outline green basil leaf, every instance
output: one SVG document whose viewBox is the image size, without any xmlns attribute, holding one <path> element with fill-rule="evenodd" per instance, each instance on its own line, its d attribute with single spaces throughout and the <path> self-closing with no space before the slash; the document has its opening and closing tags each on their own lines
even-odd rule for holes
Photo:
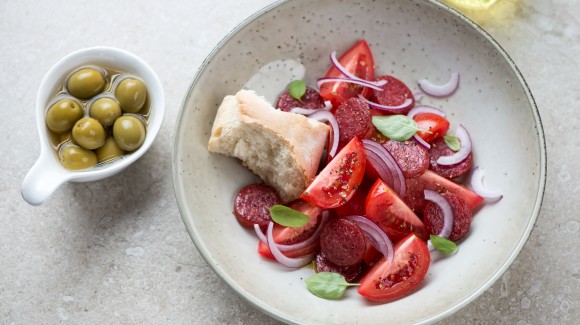
<svg viewBox="0 0 580 325">
<path fill-rule="evenodd" d="M 301 80 L 296 80 L 291 82 L 288 86 L 289 92 L 292 97 L 299 101 L 300 101 L 302 97 L 306 92 L 307 87 L 306 86 L 305 82 Z"/>
<path fill-rule="evenodd" d="M 446 135 L 445 137 L 444 135 L 444 140 L 447 145 L 450 149 L 454 151 L 458 151 L 460 149 L 461 145 L 457 137 L 453 135 Z"/>
<path fill-rule="evenodd" d="M 345 291 L 348 286 L 356 286 L 360 284 L 348 283 L 345 279 L 345 277 L 337 273 L 331 272 L 320 272 L 305 280 L 308 290 L 315 295 L 321 298 L 326 299 L 338 299 L 342 297 Z"/>
<path fill-rule="evenodd" d="M 404 115 L 394 115 L 390 116 L 373 116 L 372 121 L 373 125 L 384 135 L 392 140 L 399 141 L 405 141 L 409 139 L 419 130 L 417 124 L 413 119 L 408 117 Z"/>
<path fill-rule="evenodd" d="M 273 221 L 283 226 L 294 227 L 300 227 L 305 225 L 309 221 L 310 217 L 307 215 L 285 206 L 281 205 L 273 205 L 269 210 Z"/>
<path fill-rule="evenodd" d="M 432 244 L 435 249 L 445 254 L 451 254 L 456 252 L 458 248 L 458 247 L 454 242 L 447 239 L 446 238 L 435 235 L 430 235 L 431 244 Z"/>
</svg>

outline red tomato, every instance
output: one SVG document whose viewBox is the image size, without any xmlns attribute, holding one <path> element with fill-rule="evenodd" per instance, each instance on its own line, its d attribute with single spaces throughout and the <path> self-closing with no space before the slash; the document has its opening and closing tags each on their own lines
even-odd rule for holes
<svg viewBox="0 0 580 325">
<path fill-rule="evenodd" d="M 321 209 L 314 207 L 308 203 L 301 200 L 297 200 L 289 204 L 289 207 L 311 217 L 307 224 L 301 227 L 290 227 L 282 226 L 278 224 L 274 224 L 273 233 L 274 242 L 281 244 L 294 244 L 305 240 L 313 234 L 316 229 L 321 218 Z M 318 249 L 319 241 L 315 241 L 310 245 L 298 250 L 284 252 L 284 255 L 291 257 L 298 257 L 306 255 L 313 252 Z M 258 250 L 259 254 L 267 258 L 274 259 L 274 258 L 268 246 L 261 241 L 259 241 Z"/>
<path fill-rule="evenodd" d="M 313 205 L 323 209 L 335 208 L 345 204 L 354 194 L 356 190 L 361 183 L 364 175 L 366 163 L 366 153 L 362 142 L 358 137 L 354 137 L 345 147 L 341 149 L 330 163 L 318 174 L 314 180 L 302 194 L 301 198 Z"/>
<path fill-rule="evenodd" d="M 399 298 L 409 293 L 414 289 L 418 287 L 425 277 L 427 273 L 430 263 L 430 252 L 425 242 L 411 233 L 397 243 L 394 248 L 395 257 L 391 264 L 383 257 L 364 275 L 360 282 L 358 289 L 359 294 L 370 300 L 377 301 L 387 301 Z"/>
<path fill-rule="evenodd" d="M 374 68 L 374 58 L 366 40 L 361 40 L 352 47 L 338 59 L 342 66 L 351 73 L 362 79 L 369 80 L 374 80 L 375 73 Z M 356 84 L 340 82 L 329 82 L 321 85 L 320 94 L 325 100 L 330 100 L 334 107 L 338 107 L 345 100 L 361 94 L 366 97 L 370 96 L 370 89 Z M 324 77 L 345 77 L 333 65 L 327 72 Z"/>
<path fill-rule="evenodd" d="M 428 169 L 427 171 L 417 178 L 407 180 L 407 189 L 405 199 L 407 205 L 417 212 L 422 213 L 426 203 L 424 196 L 424 190 L 427 189 L 439 192 L 440 193 L 450 192 L 462 198 L 473 211 L 484 199 L 476 193 L 464 186 L 451 180 L 445 178 Z"/>
<path fill-rule="evenodd" d="M 423 223 L 403 201 L 398 196 L 395 192 L 384 183 L 381 179 L 377 179 L 367 196 L 365 206 L 366 216 L 371 220 L 378 224 L 385 232 L 394 243 L 410 233 L 414 233 L 420 238 L 427 241 L 429 235 Z"/>
<path fill-rule="evenodd" d="M 427 142 L 430 143 L 437 138 L 446 134 L 449 128 L 450 124 L 448 120 L 443 117 L 436 114 L 430 113 L 421 113 L 413 117 L 413 118 L 417 124 L 419 129 L 429 131 L 429 132 L 418 131 L 417 135 Z"/>
<path fill-rule="evenodd" d="M 336 208 L 334 211 L 338 217 L 343 217 L 355 215 L 359 215 L 361 216 L 365 215 L 365 203 L 367 194 L 370 188 L 374 181 L 370 182 L 365 179 L 363 179 L 362 183 L 357 189 L 352 197 L 348 201 L 348 202 L 341 206 Z M 367 164 L 366 169 L 369 165 Z"/>
</svg>

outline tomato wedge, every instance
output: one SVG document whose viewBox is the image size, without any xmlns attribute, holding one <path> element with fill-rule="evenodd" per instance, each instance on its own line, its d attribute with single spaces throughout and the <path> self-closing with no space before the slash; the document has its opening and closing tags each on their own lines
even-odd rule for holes
<svg viewBox="0 0 580 325">
<path fill-rule="evenodd" d="M 278 224 L 274 224 L 273 233 L 273 238 L 276 243 L 289 245 L 298 243 L 307 239 L 314 233 L 321 219 L 321 214 L 322 210 L 309 204 L 301 200 L 295 200 L 287 206 L 311 217 L 307 224 L 301 227 L 290 227 L 282 226 Z M 283 252 L 285 256 L 292 257 L 300 257 L 313 252 L 319 248 L 319 241 L 315 241 L 311 244 L 301 249 Z M 259 240 L 258 249 L 258 253 L 263 256 L 270 259 L 275 260 L 267 244 L 266 244 Z"/>
<path fill-rule="evenodd" d="M 430 144 L 434 140 L 445 135 L 449 129 L 450 123 L 448 120 L 441 116 L 433 113 L 420 113 L 413 117 L 419 129 L 422 130 L 428 131 L 430 132 L 418 131 L 417 135 Z"/>
<path fill-rule="evenodd" d="M 361 183 L 364 175 L 366 163 L 366 153 L 362 142 L 358 137 L 354 137 L 330 162 L 318 175 L 303 193 L 301 198 L 313 205 L 323 209 L 335 208 L 344 204 L 354 195 L 355 191 Z"/>
<path fill-rule="evenodd" d="M 429 235 L 423 223 L 415 214 L 398 196 L 393 190 L 380 179 L 377 179 L 368 194 L 365 204 L 366 217 L 378 224 L 385 232 L 394 243 L 410 233 L 414 233 L 420 238 L 427 241 Z"/>
<path fill-rule="evenodd" d="M 358 289 L 359 294 L 370 300 L 383 302 L 398 299 L 408 294 L 416 288 L 417 288 L 426 276 L 430 263 L 430 253 L 426 243 L 415 235 L 411 233 L 395 244 L 394 251 L 394 259 L 391 264 L 383 257 L 364 275 L 360 282 Z"/>
<path fill-rule="evenodd" d="M 338 60 L 343 67 L 351 73 L 362 79 L 374 81 L 375 72 L 374 59 L 368 43 L 363 39 L 358 42 L 340 57 Z M 368 98 L 371 93 L 370 89 L 356 84 L 341 82 L 329 82 L 321 85 L 320 94 L 325 100 L 330 100 L 334 108 L 337 107 L 345 100 L 356 96 L 360 94 Z M 328 78 L 345 77 L 336 67 L 332 66 L 326 73 L 324 77 Z"/>
</svg>

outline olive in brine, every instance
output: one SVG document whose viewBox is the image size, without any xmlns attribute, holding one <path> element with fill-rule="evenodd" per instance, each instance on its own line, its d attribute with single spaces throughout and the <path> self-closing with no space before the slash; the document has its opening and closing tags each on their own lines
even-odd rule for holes
<svg viewBox="0 0 580 325">
<path fill-rule="evenodd" d="M 140 111 L 143 107 L 146 101 L 147 97 L 147 90 L 143 82 L 137 79 L 133 78 L 125 78 L 120 82 L 115 91 L 115 96 L 119 102 L 123 111 L 129 113 L 136 113 Z"/>
<path fill-rule="evenodd" d="M 104 144 L 106 136 L 105 131 L 102 125 L 95 119 L 89 117 L 85 117 L 76 122 L 72 130 L 72 138 L 75 143 L 84 148 L 90 150 L 95 149 L 100 147 Z"/>
<path fill-rule="evenodd" d="M 95 166 L 97 162 L 97 156 L 93 151 L 85 149 L 75 145 L 68 145 L 62 149 L 60 154 L 60 158 L 62 165 L 66 168 L 70 170 L 79 170 L 89 168 Z"/>
<path fill-rule="evenodd" d="M 83 99 L 88 99 L 102 92 L 106 86 L 106 82 L 103 74 L 99 71 L 93 68 L 82 68 L 72 74 L 69 78 L 67 82 L 67 89 L 70 94 L 78 98 Z"/>
<path fill-rule="evenodd" d="M 113 136 L 118 146 L 122 149 L 128 151 L 133 151 L 139 148 L 143 143 L 145 139 L 146 132 L 145 127 L 142 121 L 135 117 L 130 115 L 126 115 L 117 119 L 114 124 L 113 129 Z"/>
<path fill-rule="evenodd" d="M 97 120 L 104 126 L 109 126 L 113 124 L 115 120 L 121 116 L 122 112 L 119 103 L 115 100 L 111 98 L 103 97 L 96 100 L 92 103 L 90 108 L 89 113 L 91 117 Z"/>
<path fill-rule="evenodd" d="M 125 151 L 118 146 L 113 137 L 108 137 L 106 140 L 104 145 L 96 150 L 97 157 L 97 161 L 100 163 L 106 161 L 112 160 L 125 154 Z"/>
<path fill-rule="evenodd" d="M 46 116 L 46 123 L 48 128 L 55 133 L 63 133 L 71 130 L 76 122 L 84 115 L 83 109 L 79 103 L 71 99 L 61 99 L 51 106 L 48 110 Z"/>
</svg>

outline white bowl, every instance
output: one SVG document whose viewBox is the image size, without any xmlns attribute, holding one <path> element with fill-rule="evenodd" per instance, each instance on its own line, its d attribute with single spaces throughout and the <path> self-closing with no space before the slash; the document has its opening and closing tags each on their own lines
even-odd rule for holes
<svg viewBox="0 0 580 325">
<path fill-rule="evenodd" d="M 68 181 L 79 182 L 94 181 L 111 176 L 123 170 L 144 154 L 151 146 L 161 126 L 164 116 L 165 106 L 164 91 L 160 80 L 151 67 L 141 59 L 133 54 L 120 49 L 108 47 L 93 47 L 76 51 L 62 58 L 48 71 L 42 81 L 37 94 L 36 105 L 36 119 L 40 140 L 40 156 L 23 180 L 21 191 L 23 198 L 32 205 L 42 204 L 60 185 Z M 143 80 L 147 87 L 150 106 L 150 113 L 145 140 L 139 149 L 112 162 L 89 169 L 76 171 L 67 170 L 62 166 L 49 138 L 49 131 L 46 125 L 45 118 L 47 107 L 57 88 L 74 69 L 89 65 L 101 66 L 135 75 Z"/>
<path fill-rule="evenodd" d="M 293 0 L 276 3 L 246 20 L 222 41 L 206 59 L 195 77 L 185 98 L 178 118 L 173 150 L 173 172 L 177 199 L 183 220 L 194 243 L 211 268 L 236 292 L 257 308 L 277 319 L 294 324 L 422 324 L 434 322 L 452 314 L 473 300 L 494 283 L 515 259 L 529 236 L 539 212 L 546 180 L 546 156 L 544 136 L 537 108 L 523 77 L 505 51 L 479 27 L 438 2 L 421 0 L 387 1 Z M 262 258 L 256 252 L 257 240 L 254 234 L 239 225 L 232 214 L 232 203 L 236 190 L 257 179 L 236 160 L 207 152 L 207 144 L 216 109 L 225 95 L 234 94 L 265 63 L 278 59 L 300 59 L 306 67 L 306 79 L 309 84 L 324 74 L 329 65 L 328 55 L 333 49 L 341 53 L 361 38 L 367 39 L 373 50 L 377 71 L 394 75 L 416 89 L 416 80 L 426 78 L 436 83 L 444 83 L 453 70 L 461 73 L 460 88 L 453 96 L 443 100 L 424 98 L 423 103 L 444 107 L 453 127 L 461 123 L 469 129 L 474 143 L 474 163 L 485 168 L 487 185 L 502 190 L 504 197 L 499 203 L 486 205 L 476 213 L 469 236 L 462 242 L 456 255 L 432 261 L 427 277 L 419 290 L 405 298 L 386 304 L 370 303 L 351 290 L 339 301 L 322 300 L 312 295 L 305 289 L 304 279 L 313 273 L 310 269 L 290 270 Z"/>
</svg>

